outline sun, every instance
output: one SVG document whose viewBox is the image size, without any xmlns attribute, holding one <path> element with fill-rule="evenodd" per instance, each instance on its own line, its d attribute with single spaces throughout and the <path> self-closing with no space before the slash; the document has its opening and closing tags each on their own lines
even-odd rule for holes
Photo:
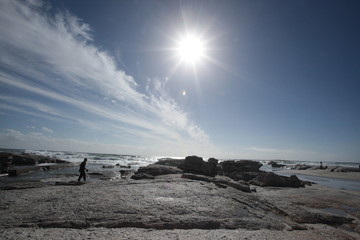
<svg viewBox="0 0 360 240">
<path fill-rule="evenodd" d="M 181 61 L 190 64 L 194 64 L 199 62 L 204 58 L 205 54 L 205 46 L 204 42 L 201 38 L 194 35 L 188 35 L 179 40 L 177 46 L 176 51 Z"/>
</svg>

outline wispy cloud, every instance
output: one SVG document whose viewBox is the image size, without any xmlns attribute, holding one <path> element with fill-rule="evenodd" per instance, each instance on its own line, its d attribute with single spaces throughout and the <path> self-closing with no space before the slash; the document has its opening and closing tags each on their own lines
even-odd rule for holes
<svg viewBox="0 0 360 240">
<path fill-rule="evenodd" d="M 285 149 L 269 148 L 257 147 L 254 146 L 243 149 L 243 153 L 258 159 L 275 159 L 298 160 L 312 160 L 316 159 L 325 161 L 332 160 L 336 160 L 336 156 L 329 153 L 321 153 L 314 151 L 305 150 L 299 149 Z"/>
<path fill-rule="evenodd" d="M 266 153 L 276 153 L 280 154 L 293 153 L 296 151 L 292 149 L 282 149 L 268 148 L 252 147 L 249 148 L 249 149 L 257 152 Z"/>
<path fill-rule="evenodd" d="M 48 133 L 52 134 L 55 132 L 53 130 L 46 127 L 42 127 L 42 130 Z"/>
<path fill-rule="evenodd" d="M 164 87 L 165 80 L 153 79 L 149 80 L 147 92 L 142 93 L 137 90 L 138 84 L 134 78 L 118 68 L 114 58 L 108 53 L 97 48 L 92 41 L 93 33 L 90 26 L 68 12 L 58 12 L 52 15 L 42 1 L 11 1 L 5 0 L 0 2 L 0 46 L 1 50 L 0 61 L 0 81 L 2 85 L 11 90 L 26 92 L 20 101 L 18 97 L 2 94 L 0 100 L 1 104 L 0 108 L 4 111 L 12 111 L 60 120 L 64 120 L 64 116 L 87 127 L 96 126 L 89 123 L 92 119 L 88 119 L 82 115 L 92 116 L 105 126 L 107 120 L 113 134 L 120 136 L 124 133 L 129 137 L 150 140 L 146 143 L 158 141 L 160 146 L 172 145 L 176 143 L 184 147 L 207 147 L 210 143 L 208 135 L 190 119 L 188 114 L 182 110 L 174 100 L 166 94 Z"/>
</svg>

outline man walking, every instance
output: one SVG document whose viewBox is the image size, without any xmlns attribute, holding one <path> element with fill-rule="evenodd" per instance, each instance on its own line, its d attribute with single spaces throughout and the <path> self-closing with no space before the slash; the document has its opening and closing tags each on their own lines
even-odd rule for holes
<svg viewBox="0 0 360 240">
<path fill-rule="evenodd" d="M 86 180 L 86 172 L 84 171 L 87 171 L 86 166 L 87 158 L 85 158 L 83 162 L 80 164 L 80 168 L 79 169 L 80 175 L 78 179 L 78 181 L 80 181 L 82 177 L 84 180 L 85 182 Z"/>
</svg>

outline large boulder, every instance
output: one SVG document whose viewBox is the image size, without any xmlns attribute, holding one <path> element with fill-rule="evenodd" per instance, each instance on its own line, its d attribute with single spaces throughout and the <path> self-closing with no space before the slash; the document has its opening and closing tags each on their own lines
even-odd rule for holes
<svg viewBox="0 0 360 240">
<path fill-rule="evenodd" d="M 239 161 L 232 160 L 228 160 L 230 161 L 224 161 L 219 164 L 223 172 L 254 172 L 259 171 L 259 170 L 262 165 L 260 162 L 251 160 L 237 160 Z"/>
<path fill-rule="evenodd" d="M 271 161 L 267 164 L 270 165 L 274 168 L 281 168 L 286 166 L 287 165 L 277 163 L 276 161 Z"/>
<path fill-rule="evenodd" d="M 154 164 L 163 165 L 176 167 L 180 169 L 183 169 L 184 161 L 184 159 L 177 159 L 167 158 L 164 158 L 160 159 Z"/>
<path fill-rule="evenodd" d="M 249 160 L 240 160 L 236 161 L 232 160 L 228 160 L 230 161 L 226 161 L 219 163 L 218 168 L 218 174 L 232 178 L 234 180 L 239 181 L 237 180 L 249 181 L 253 179 L 258 176 L 259 173 L 264 172 L 259 170 L 262 165 L 260 162 Z"/>
<path fill-rule="evenodd" d="M 176 167 L 169 166 L 156 164 L 151 164 L 145 167 L 140 167 L 136 173 L 137 174 L 141 173 L 145 173 L 154 176 L 171 174 L 178 174 L 182 173 L 182 171 Z"/>
<path fill-rule="evenodd" d="M 270 172 L 263 174 L 259 174 L 256 178 L 249 182 L 251 184 L 263 187 L 265 186 L 280 187 L 292 187 L 296 188 L 303 187 L 305 186 L 304 182 L 298 179 L 296 175 L 293 175 L 289 177 L 283 176 L 278 175 L 272 172 Z"/>
<path fill-rule="evenodd" d="M 215 176 L 217 173 L 217 168 L 218 160 L 211 158 L 206 163 L 201 157 L 193 156 L 189 156 L 185 158 L 183 167 L 184 173 L 189 173 L 200 174 L 208 176 Z"/>
</svg>

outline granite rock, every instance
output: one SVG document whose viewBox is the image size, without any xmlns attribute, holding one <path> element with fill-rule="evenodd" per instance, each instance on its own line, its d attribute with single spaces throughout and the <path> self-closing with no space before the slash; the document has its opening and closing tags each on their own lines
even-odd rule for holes
<svg viewBox="0 0 360 240">
<path fill-rule="evenodd" d="M 141 173 L 145 173 L 154 176 L 156 176 L 170 174 L 178 174 L 183 172 L 178 168 L 172 166 L 155 164 L 151 164 L 149 165 L 144 167 L 140 167 L 136 173 L 137 174 Z"/>
<path fill-rule="evenodd" d="M 208 176 L 215 176 L 217 173 L 217 168 L 218 160 L 214 159 L 215 158 L 210 158 L 208 162 L 202 161 L 204 160 L 200 157 L 194 156 L 189 156 L 185 158 L 184 163 L 184 173 L 189 173 L 200 174 Z"/>
<path fill-rule="evenodd" d="M 270 172 L 263 174 L 259 174 L 256 178 L 249 182 L 251 184 L 264 187 L 264 186 L 281 187 L 292 187 L 296 188 L 303 187 L 305 186 L 304 182 L 298 179 L 296 175 L 293 175 L 289 177 L 283 176 L 278 175 L 272 172 Z"/>
</svg>

